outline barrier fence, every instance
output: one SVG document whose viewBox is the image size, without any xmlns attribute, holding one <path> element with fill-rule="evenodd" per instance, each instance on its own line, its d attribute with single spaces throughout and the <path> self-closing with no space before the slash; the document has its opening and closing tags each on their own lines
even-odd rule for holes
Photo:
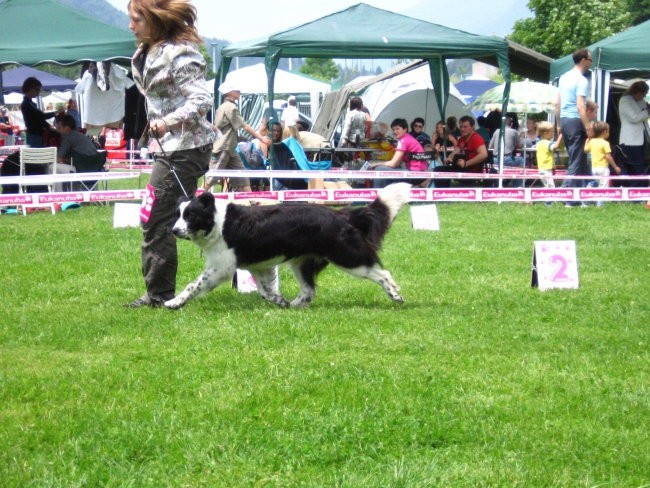
<svg viewBox="0 0 650 488">
<path fill-rule="evenodd" d="M 526 202 L 607 201 L 616 202 L 650 201 L 650 187 L 625 187 L 614 186 L 606 188 L 589 187 L 525 188 L 494 187 L 416 188 L 411 188 L 411 201 L 418 202 Z M 522 179 L 522 174 L 503 175 L 478 173 L 474 174 L 433 172 L 332 170 L 328 171 L 268 171 L 212 170 L 206 176 L 221 177 L 292 178 L 332 180 L 363 179 L 449 179 L 462 180 L 466 179 L 497 180 Z M 271 202 L 308 201 L 343 203 L 362 201 L 371 201 L 377 197 L 377 188 L 326 188 L 321 189 L 216 193 L 217 198 L 234 201 L 253 200 Z M 142 200 L 145 190 L 141 189 L 123 190 L 77 191 L 42 193 L 0 194 L 0 206 L 30 205 L 77 202 L 101 202 Z M 95 179 L 95 174 L 85 173 L 75 174 L 66 174 L 13 177 L 0 177 L 0 184 L 17 184 L 19 180 L 26 184 L 40 185 L 73 181 Z M 150 171 L 150 166 L 134 171 L 96 174 L 99 179 L 114 179 L 133 178 Z M 609 176 L 609 180 L 614 182 L 650 180 L 650 176 Z M 556 178 L 560 180 L 600 180 L 599 176 L 564 176 Z M 526 179 L 536 179 L 537 175 L 526 175 Z"/>
</svg>

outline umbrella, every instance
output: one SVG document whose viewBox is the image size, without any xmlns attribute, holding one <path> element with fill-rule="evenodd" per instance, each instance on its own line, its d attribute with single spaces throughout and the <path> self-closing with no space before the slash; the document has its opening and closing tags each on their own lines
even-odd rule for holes
<svg viewBox="0 0 650 488">
<path fill-rule="evenodd" d="M 555 110 L 555 106 L 558 94 L 558 88 L 554 86 L 546 84 L 528 81 L 511 83 L 510 94 L 508 105 L 508 112 L 525 113 L 534 113 L 551 112 Z M 488 90 L 476 98 L 469 106 L 470 110 L 483 111 L 501 110 L 503 97 L 504 83 Z"/>
</svg>

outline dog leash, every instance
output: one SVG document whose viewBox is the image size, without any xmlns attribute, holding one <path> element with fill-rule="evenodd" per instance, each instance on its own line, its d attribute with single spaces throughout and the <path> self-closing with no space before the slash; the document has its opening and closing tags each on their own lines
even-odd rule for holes
<svg viewBox="0 0 650 488">
<path fill-rule="evenodd" d="M 150 129 L 149 130 L 149 134 L 154 137 L 155 141 L 157 142 L 161 152 L 162 157 L 157 158 L 157 161 L 160 161 L 164 164 L 166 164 L 177 181 L 186 198 L 190 198 L 183 185 L 178 175 L 174 166 L 172 165 L 171 158 L 168 157 L 159 138 L 157 134 Z"/>
</svg>

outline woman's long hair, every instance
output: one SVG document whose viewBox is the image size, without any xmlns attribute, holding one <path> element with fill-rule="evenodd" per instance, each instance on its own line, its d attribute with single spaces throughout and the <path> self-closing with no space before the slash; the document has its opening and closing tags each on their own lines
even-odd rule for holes
<svg viewBox="0 0 650 488">
<path fill-rule="evenodd" d="M 187 42 L 197 44 L 203 44 L 196 27 L 197 14 L 195 7 L 186 0 L 130 0 L 128 7 L 141 16 L 150 28 L 151 37 L 150 44 L 157 44 L 164 41 L 181 42 Z"/>
</svg>

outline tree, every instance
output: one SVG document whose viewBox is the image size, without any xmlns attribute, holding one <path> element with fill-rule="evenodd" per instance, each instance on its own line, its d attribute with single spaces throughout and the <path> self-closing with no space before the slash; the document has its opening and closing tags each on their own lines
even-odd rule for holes
<svg viewBox="0 0 650 488">
<path fill-rule="evenodd" d="M 621 31 L 631 25 L 634 19 L 638 18 L 637 13 L 631 14 L 630 3 L 636 4 L 639 0 L 575 0 L 571 2 L 564 0 L 529 0 L 528 8 L 535 13 L 534 17 L 516 21 L 510 39 L 553 58 L 557 58 L 572 53 L 575 49 L 587 46 Z M 645 4 L 650 4 L 650 0 L 644 0 Z"/>
<path fill-rule="evenodd" d="M 338 77 L 338 68 L 332 59 L 312 58 L 306 58 L 305 63 L 300 68 L 300 72 L 311 77 L 322 80 L 329 83 Z"/>
<path fill-rule="evenodd" d="M 632 17 L 631 25 L 637 25 L 641 23 L 650 19 L 650 0 L 627 0 L 627 10 L 631 13 Z"/>
</svg>

